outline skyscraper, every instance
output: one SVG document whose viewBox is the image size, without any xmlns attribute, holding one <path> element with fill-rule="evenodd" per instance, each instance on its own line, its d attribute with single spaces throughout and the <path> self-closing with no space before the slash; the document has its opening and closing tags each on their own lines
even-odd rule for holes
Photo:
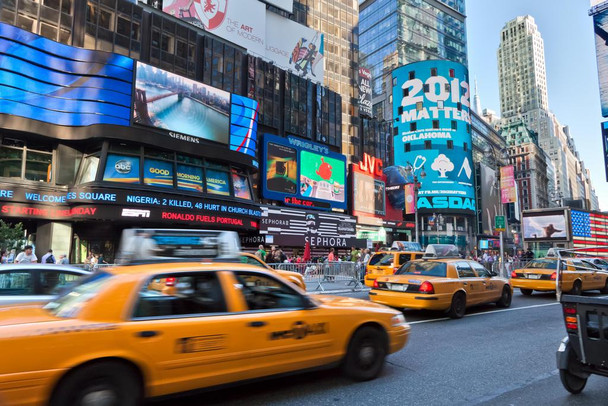
<svg viewBox="0 0 608 406">
<path fill-rule="evenodd" d="M 498 60 L 500 100 L 502 118 L 508 118 L 535 109 L 548 110 L 548 101 L 543 40 L 533 18 L 528 15 L 510 21 L 504 26 L 501 32 L 501 40 L 498 51 Z"/>
</svg>

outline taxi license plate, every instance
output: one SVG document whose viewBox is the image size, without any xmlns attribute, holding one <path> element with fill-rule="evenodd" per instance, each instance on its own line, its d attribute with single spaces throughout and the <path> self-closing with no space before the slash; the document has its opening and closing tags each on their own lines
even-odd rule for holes
<svg viewBox="0 0 608 406">
<path fill-rule="evenodd" d="M 528 274 L 528 279 L 540 279 L 541 275 L 539 274 Z"/>
<path fill-rule="evenodd" d="M 391 290 L 398 291 L 405 291 L 407 285 L 399 284 L 392 284 L 391 286 Z"/>
</svg>

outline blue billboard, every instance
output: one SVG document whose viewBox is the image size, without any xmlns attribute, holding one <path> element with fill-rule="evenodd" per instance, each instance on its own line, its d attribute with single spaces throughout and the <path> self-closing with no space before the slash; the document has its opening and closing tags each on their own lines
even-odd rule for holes
<svg viewBox="0 0 608 406">
<path fill-rule="evenodd" d="M 328 210 L 334 208 L 347 209 L 346 191 L 346 159 L 344 155 L 333 152 L 326 146 L 294 137 L 286 138 L 264 134 L 262 159 L 263 165 L 262 174 L 262 194 L 267 199 L 283 201 L 286 205 L 324 209 Z"/>
<path fill-rule="evenodd" d="M 429 212 L 440 211 L 444 209 L 450 212 L 459 211 L 475 213 L 475 198 L 470 117 L 470 97 L 468 71 L 465 66 L 451 61 L 430 60 L 413 63 L 397 68 L 392 72 L 393 84 L 393 116 L 396 120 L 393 144 L 395 165 L 405 167 L 410 166 L 421 184 L 418 194 L 417 209 Z"/>
</svg>

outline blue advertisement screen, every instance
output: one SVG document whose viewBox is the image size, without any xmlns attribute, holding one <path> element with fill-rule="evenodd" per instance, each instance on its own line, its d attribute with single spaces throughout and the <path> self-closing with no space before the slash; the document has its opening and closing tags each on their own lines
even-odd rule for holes
<svg viewBox="0 0 608 406">
<path fill-rule="evenodd" d="M 112 154 L 108 154 L 105 168 L 103 178 L 104 181 L 127 183 L 139 183 L 139 157 L 135 157 Z"/>
<path fill-rule="evenodd" d="M 258 102 L 249 98 L 233 94 L 231 98 L 231 114 L 230 137 L 230 149 L 239 152 L 255 157 L 257 156 L 257 134 L 258 112 Z"/>
<path fill-rule="evenodd" d="M 173 163 L 165 161 L 149 159 L 144 159 L 144 183 L 148 185 L 171 188 L 173 188 Z"/>
<path fill-rule="evenodd" d="M 393 113 L 396 120 L 396 134 L 393 138 L 395 165 L 405 167 L 409 165 L 421 184 L 418 194 L 417 206 L 422 212 L 426 210 L 430 212 L 443 209 L 475 212 L 475 199 L 471 131 L 469 111 L 470 101 L 468 70 L 464 65 L 449 61 L 429 60 L 406 65 L 393 70 Z"/>
<path fill-rule="evenodd" d="M 213 170 L 211 169 L 206 169 L 206 177 L 207 193 L 228 196 L 230 196 L 229 183 L 229 177 L 227 172 Z"/>
<path fill-rule="evenodd" d="M 178 164 L 177 167 L 177 185 L 179 189 L 180 189 L 198 192 L 203 192 L 203 177 L 202 168 L 188 165 Z"/>
</svg>

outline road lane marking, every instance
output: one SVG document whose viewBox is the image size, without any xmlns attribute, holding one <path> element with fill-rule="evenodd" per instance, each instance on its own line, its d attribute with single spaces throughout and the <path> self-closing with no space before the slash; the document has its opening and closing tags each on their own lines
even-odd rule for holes
<svg viewBox="0 0 608 406">
<path fill-rule="evenodd" d="M 470 317 L 474 316 L 485 315 L 494 313 L 514 311 L 518 310 L 535 308 L 542 307 L 551 306 L 561 304 L 558 302 L 554 302 L 556 303 L 551 303 L 535 305 L 520 307 L 504 309 L 497 310 L 485 312 L 476 313 L 472 314 L 467 314 L 463 317 Z M 451 319 L 447 317 L 442 318 L 422 320 L 407 323 L 411 325 L 414 324 L 419 324 L 438 321 L 449 320 Z"/>
</svg>

